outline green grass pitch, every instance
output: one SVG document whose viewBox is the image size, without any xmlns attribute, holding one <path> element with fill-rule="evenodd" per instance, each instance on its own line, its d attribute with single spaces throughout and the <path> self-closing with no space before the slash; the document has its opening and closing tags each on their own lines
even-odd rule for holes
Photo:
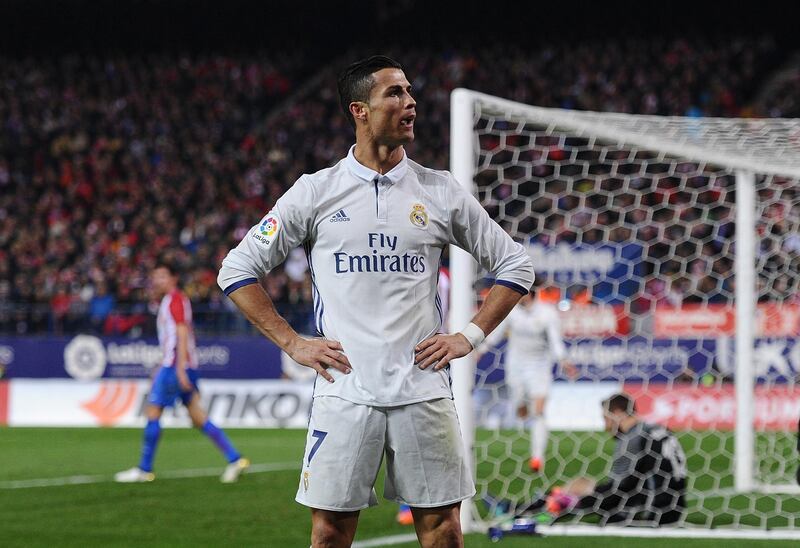
<svg viewBox="0 0 800 548">
<path fill-rule="evenodd" d="M 157 481 L 149 484 L 118 485 L 111 482 L 112 473 L 133 466 L 138 460 L 141 429 L 71 429 L 0 428 L 0 547 L 155 546 L 235 546 L 308 547 L 310 530 L 308 510 L 293 501 L 305 436 L 301 430 L 228 430 L 231 440 L 257 465 L 275 464 L 272 470 L 245 475 L 238 484 L 222 485 L 216 475 L 202 474 L 203 469 L 223 469 L 223 460 L 206 438 L 189 429 L 165 429 L 156 460 Z M 675 546 L 704 547 L 792 546 L 791 541 L 743 541 L 551 537 L 547 538 L 508 537 L 499 544 L 507 547 L 538 546 L 649 547 Z M 382 500 L 378 507 L 363 511 L 356 541 L 414 532 L 394 523 L 395 505 Z M 23 480 L 83 476 L 86 483 L 16 488 Z M 570 443 L 584 445 L 578 450 L 596 454 L 599 447 L 572 435 L 551 444 L 566 452 L 576 450 Z M 800 504 L 795 497 L 777 497 L 784 513 L 800 513 Z M 483 535 L 473 534 L 466 538 L 467 547 L 495 546 Z M 764 506 L 769 501 L 757 499 L 742 500 L 743 508 Z M 722 457 L 708 461 L 721 469 L 731 464 Z M 734 516 L 721 513 L 713 525 L 723 524 Z M 201 470 L 199 477 L 175 477 L 186 471 Z M 698 487 L 711 479 L 698 478 Z M 499 466 L 511 465 L 498 457 Z M 417 546 L 414 542 L 395 546 Z M 695 518 L 706 519 L 701 511 Z M 728 481 L 726 473 L 718 474 Z"/>
</svg>

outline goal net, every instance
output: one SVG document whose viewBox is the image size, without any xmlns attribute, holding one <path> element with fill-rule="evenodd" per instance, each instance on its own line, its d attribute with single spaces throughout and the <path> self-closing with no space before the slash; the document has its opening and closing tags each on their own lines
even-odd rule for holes
<svg viewBox="0 0 800 548">
<path fill-rule="evenodd" d="M 528 249 L 543 289 L 537 297 L 557 308 L 566 346 L 566 360 L 577 369 L 572 377 L 556 367 L 544 416 L 549 433 L 542 470 L 531 472 L 530 421 L 519 419 L 511 405 L 505 370 L 505 342 L 494 345 L 476 362 L 472 355 L 453 367 L 454 389 L 467 445 L 472 447 L 478 495 L 461 517 L 483 527 L 505 517 L 543 494 L 581 475 L 601 481 L 609 472 L 615 441 L 604 429 L 601 400 L 621 391 L 634 398 L 640 419 L 673 431 L 686 456 L 686 510 L 677 525 L 687 532 L 702 529 L 800 532 L 797 480 L 797 429 L 800 416 L 800 390 L 796 386 L 800 355 L 800 120 L 718 119 L 644 116 L 537 108 L 465 90 L 455 90 L 451 100 L 451 170 L 502 227 Z M 450 326 L 467 324 L 489 279 L 466 253 L 451 249 L 452 292 Z M 607 523 L 609 517 L 601 512 L 563 516 L 554 523 Z"/>
</svg>

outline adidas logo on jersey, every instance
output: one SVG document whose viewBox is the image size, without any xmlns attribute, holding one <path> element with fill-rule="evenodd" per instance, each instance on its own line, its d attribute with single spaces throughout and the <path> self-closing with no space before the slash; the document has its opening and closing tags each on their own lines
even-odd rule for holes
<svg viewBox="0 0 800 548">
<path fill-rule="evenodd" d="M 338 212 L 331 216 L 330 221 L 331 223 L 340 222 L 348 222 L 351 220 L 344 211 L 345 210 L 341 209 Z"/>
</svg>

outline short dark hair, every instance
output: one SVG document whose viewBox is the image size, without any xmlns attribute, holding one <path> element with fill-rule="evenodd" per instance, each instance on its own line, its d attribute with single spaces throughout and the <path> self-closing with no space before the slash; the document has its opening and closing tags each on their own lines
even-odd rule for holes
<svg viewBox="0 0 800 548">
<path fill-rule="evenodd" d="M 629 415 L 633 415 L 636 413 L 635 402 L 629 395 L 622 393 L 618 393 L 612 395 L 605 399 L 602 403 L 603 408 L 609 412 L 618 411 L 622 411 Z"/>
<path fill-rule="evenodd" d="M 355 121 L 349 107 L 353 101 L 368 102 L 370 93 L 375 82 L 372 76 L 375 72 L 385 68 L 396 68 L 402 70 L 401 64 L 387 56 L 381 55 L 376 55 L 360 60 L 353 63 L 340 72 L 337 82 L 341 107 L 352 127 L 355 128 Z"/>
<path fill-rule="evenodd" d="M 161 268 L 166 269 L 171 276 L 176 277 L 180 277 L 180 273 L 178 268 L 173 261 L 165 259 L 158 259 L 154 265 L 153 270 Z"/>
</svg>

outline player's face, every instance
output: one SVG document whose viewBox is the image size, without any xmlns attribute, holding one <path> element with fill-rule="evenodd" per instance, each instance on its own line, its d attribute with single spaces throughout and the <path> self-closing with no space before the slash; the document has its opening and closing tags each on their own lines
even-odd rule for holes
<svg viewBox="0 0 800 548">
<path fill-rule="evenodd" d="M 374 72 L 373 77 L 375 82 L 370 94 L 367 112 L 367 120 L 372 137 L 380 145 L 385 145 L 392 148 L 412 142 L 414 138 L 414 123 L 416 116 L 416 103 L 411 94 L 411 86 L 402 70 L 393 68 L 387 68 Z"/>
<path fill-rule="evenodd" d="M 152 288 L 157 297 L 163 296 L 171 290 L 174 283 L 174 278 L 166 268 L 161 267 L 153 270 L 151 277 Z"/>
</svg>

